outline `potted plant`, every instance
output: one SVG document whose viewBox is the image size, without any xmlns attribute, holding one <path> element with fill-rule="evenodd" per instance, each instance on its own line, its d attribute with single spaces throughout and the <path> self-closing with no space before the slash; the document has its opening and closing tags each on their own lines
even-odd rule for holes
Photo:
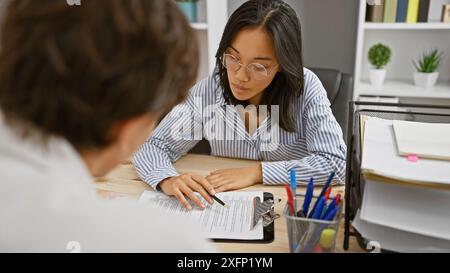
<svg viewBox="0 0 450 273">
<path fill-rule="evenodd" d="M 414 74 L 414 81 L 415 85 L 428 88 L 434 86 L 440 73 L 436 71 L 439 66 L 442 57 L 442 53 L 436 49 L 429 53 L 423 53 L 421 57 L 416 61 L 412 61 L 417 71 Z"/>
<path fill-rule="evenodd" d="M 369 50 L 368 55 L 368 59 L 373 68 L 370 69 L 369 74 L 370 81 L 372 85 L 379 87 L 383 85 L 385 79 L 386 73 L 385 66 L 389 63 L 391 55 L 391 51 L 389 47 L 380 43 L 372 46 Z"/>
<path fill-rule="evenodd" d="M 197 4 L 198 0 L 176 0 L 176 1 L 178 5 L 185 15 L 190 22 L 196 22 L 197 20 Z"/>
</svg>

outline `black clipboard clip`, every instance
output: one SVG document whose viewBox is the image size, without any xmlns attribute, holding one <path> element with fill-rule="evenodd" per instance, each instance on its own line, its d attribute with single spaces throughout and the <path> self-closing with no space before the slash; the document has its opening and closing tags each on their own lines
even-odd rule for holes
<svg viewBox="0 0 450 273">
<path fill-rule="evenodd" d="M 253 206 L 254 210 L 252 216 L 251 229 L 252 229 L 257 225 L 261 218 L 262 220 L 263 226 L 266 227 L 273 223 L 275 219 L 277 219 L 281 216 L 277 213 L 275 213 L 274 208 L 275 204 L 281 202 L 281 198 L 275 198 L 265 199 L 262 203 L 260 197 L 254 197 L 253 200 Z"/>
</svg>

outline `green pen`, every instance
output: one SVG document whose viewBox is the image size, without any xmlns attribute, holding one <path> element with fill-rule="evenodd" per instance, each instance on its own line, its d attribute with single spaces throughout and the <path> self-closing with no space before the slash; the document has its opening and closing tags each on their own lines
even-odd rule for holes
<svg viewBox="0 0 450 273">
<path fill-rule="evenodd" d="M 324 219 L 327 211 L 328 209 L 328 205 L 325 204 L 322 211 L 321 216 L 320 214 L 320 219 Z"/>
</svg>

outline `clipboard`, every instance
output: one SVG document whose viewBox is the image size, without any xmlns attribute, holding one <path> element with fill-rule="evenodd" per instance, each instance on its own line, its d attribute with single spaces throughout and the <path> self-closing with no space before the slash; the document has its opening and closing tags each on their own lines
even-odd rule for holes
<svg viewBox="0 0 450 273">
<path fill-rule="evenodd" d="M 263 195 L 263 201 L 261 202 L 259 197 L 255 197 L 253 201 L 254 208 L 253 209 L 253 216 L 251 220 L 253 226 L 257 224 L 259 221 L 263 221 L 263 238 L 258 240 L 248 239 L 210 239 L 214 242 L 244 243 L 259 243 L 263 244 L 266 243 L 270 243 L 274 241 L 275 233 L 275 220 L 281 216 L 274 212 L 274 205 L 280 201 L 280 199 L 275 199 L 272 193 L 264 192 Z"/>
</svg>

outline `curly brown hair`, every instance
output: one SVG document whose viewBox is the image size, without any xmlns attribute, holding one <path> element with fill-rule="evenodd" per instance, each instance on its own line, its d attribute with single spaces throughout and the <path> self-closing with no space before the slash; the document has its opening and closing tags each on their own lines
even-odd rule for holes
<svg viewBox="0 0 450 273">
<path fill-rule="evenodd" d="M 24 123 L 40 129 L 48 136 L 64 137 L 77 148 L 99 148 L 107 146 L 112 140 L 106 133 L 114 123 L 148 112 L 162 112 L 184 99 L 187 91 L 196 78 L 198 65 L 198 48 L 195 33 L 173 1 L 161 0 L 96 0 L 82 1 L 80 6 L 68 6 L 65 0 L 12 0 L 7 8 L 1 32 L 0 55 L 0 108 L 8 121 Z"/>
</svg>

